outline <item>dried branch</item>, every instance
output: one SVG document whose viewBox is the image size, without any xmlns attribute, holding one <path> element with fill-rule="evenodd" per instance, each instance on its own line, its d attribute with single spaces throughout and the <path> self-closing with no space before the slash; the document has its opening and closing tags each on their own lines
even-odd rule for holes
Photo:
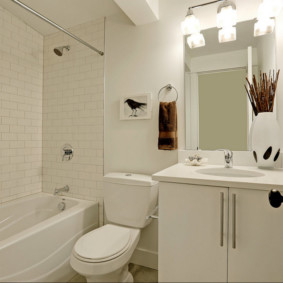
<svg viewBox="0 0 283 283">
<path fill-rule="evenodd" d="M 255 115 L 261 112 L 272 112 L 274 107 L 275 95 L 280 71 L 279 69 L 275 76 L 275 72 L 273 69 L 272 75 L 269 71 L 269 76 L 265 73 L 260 73 L 260 74 L 258 83 L 254 74 L 251 83 L 249 81 L 247 77 L 246 79 L 248 86 L 248 88 L 245 84 L 245 88 L 247 93 Z"/>
</svg>

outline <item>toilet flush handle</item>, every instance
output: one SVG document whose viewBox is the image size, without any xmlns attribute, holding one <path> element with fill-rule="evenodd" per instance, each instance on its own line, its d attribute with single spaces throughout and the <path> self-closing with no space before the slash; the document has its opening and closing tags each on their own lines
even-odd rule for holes
<svg viewBox="0 0 283 283">
<path fill-rule="evenodd" d="M 155 219 L 155 220 L 159 218 L 157 215 L 155 215 L 158 211 L 158 206 L 156 206 L 154 210 L 153 209 L 152 214 L 146 217 L 146 220 L 151 219 Z"/>
<path fill-rule="evenodd" d="M 154 220 L 159 219 L 159 217 L 155 215 L 149 215 L 149 217 L 148 215 L 146 219 L 148 220 L 149 219 L 156 219 Z"/>
</svg>

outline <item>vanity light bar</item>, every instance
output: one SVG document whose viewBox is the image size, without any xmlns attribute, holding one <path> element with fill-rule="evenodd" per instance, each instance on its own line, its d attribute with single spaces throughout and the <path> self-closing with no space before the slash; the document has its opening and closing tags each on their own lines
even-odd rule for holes
<svg viewBox="0 0 283 283">
<path fill-rule="evenodd" d="M 213 4 L 220 2 L 226 1 L 224 0 L 217 0 L 215 1 L 208 2 L 201 4 L 189 7 L 189 9 L 192 9 L 205 6 Z"/>
<path fill-rule="evenodd" d="M 213 4 L 220 2 L 226 1 L 228 0 L 215 0 L 217 1 L 213 1 L 197 5 L 189 7 L 184 21 L 182 21 L 181 26 L 181 28 L 183 35 L 187 35 L 198 34 L 200 33 L 200 23 L 199 21 L 193 13 L 192 9 L 201 7 Z"/>
<path fill-rule="evenodd" d="M 217 0 L 189 7 L 185 20 L 181 24 L 181 28 L 184 35 L 189 35 L 187 42 L 190 48 L 194 48 L 201 47 L 205 45 L 205 40 L 202 33 L 201 35 L 200 23 L 193 13 L 192 9 L 201 7 L 217 3 L 222 2 L 219 6 L 217 10 L 217 27 L 220 28 L 218 34 L 218 38 L 220 43 L 232 41 L 236 40 L 236 29 L 237 17 L 236 6 L 234 2 L 230 0 Z M 274 32 L 275 22 L 274 17 L 278 16 L 283 8 L 283 0 L 263 0 L 259 7 L 257 21 L 254 27 L 254 37 L 259 36 Z"/>
<path fill-rule="evenodd" d="M 201 4 L 189 7 L 185 20 L 181 24 L 181 30 L 184 35 L 189 35 L 187 42 L 190 48 L 195 48 L 205 46 L 205 40 L 203 34 L 201 34 L 200 24 L 198 20 L 193 13 L 192 9 L 201 7 L 221 2 L 218 8 L 217 13 L 217 26 L 222 29 L 219 32 L 219 42 L 226 42 L 236 40 L 236 28 L 233 26 L 237 24 L 236 13 L 236 6 L 233 1 L 227 0 L 216 0 L 214 1 L 208 2 Z"/>
</svg>

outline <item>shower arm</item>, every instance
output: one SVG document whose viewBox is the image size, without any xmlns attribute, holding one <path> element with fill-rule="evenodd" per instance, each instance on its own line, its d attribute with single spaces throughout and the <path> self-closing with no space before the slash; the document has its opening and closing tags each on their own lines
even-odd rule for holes
<svg viewBox="0 0 283 283">
<path fill-rule="evenodd" d="M 40 18 L 54 27 L 63 32 L 71 37 L 89 48 L 93 50 L 102 56 L 104 55 L 104 52 L 101 51 L 97 49 L 88 43 L 84 41 L 75 35 L 66 30 L 54 22 L 50 20 L 36 11 L 31 8 L 23 3 L 17 0 L 11 0 L 11 1 L 20 6 L 26 10 L 30 12 L 36 16 Z"/>
</svg>

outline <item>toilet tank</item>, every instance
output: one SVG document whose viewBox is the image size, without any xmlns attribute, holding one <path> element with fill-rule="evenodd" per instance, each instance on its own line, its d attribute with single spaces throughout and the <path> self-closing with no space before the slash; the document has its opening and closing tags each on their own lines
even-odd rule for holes
<svg viewBox="0 0 283 283">
<path fill-rule="evenodd" d="M 152 214 L 158 203 L 158 182 L 152 180 L 151 176 L 138 174 L 124 173 L 110 173 L 104 176 L 104 205 L 106 217 L 109 222 L 126 226 L 137 228 L 143 228 L 149 224 L 151 220 L 147 220 L 147 216 Z"/>
</svg>

